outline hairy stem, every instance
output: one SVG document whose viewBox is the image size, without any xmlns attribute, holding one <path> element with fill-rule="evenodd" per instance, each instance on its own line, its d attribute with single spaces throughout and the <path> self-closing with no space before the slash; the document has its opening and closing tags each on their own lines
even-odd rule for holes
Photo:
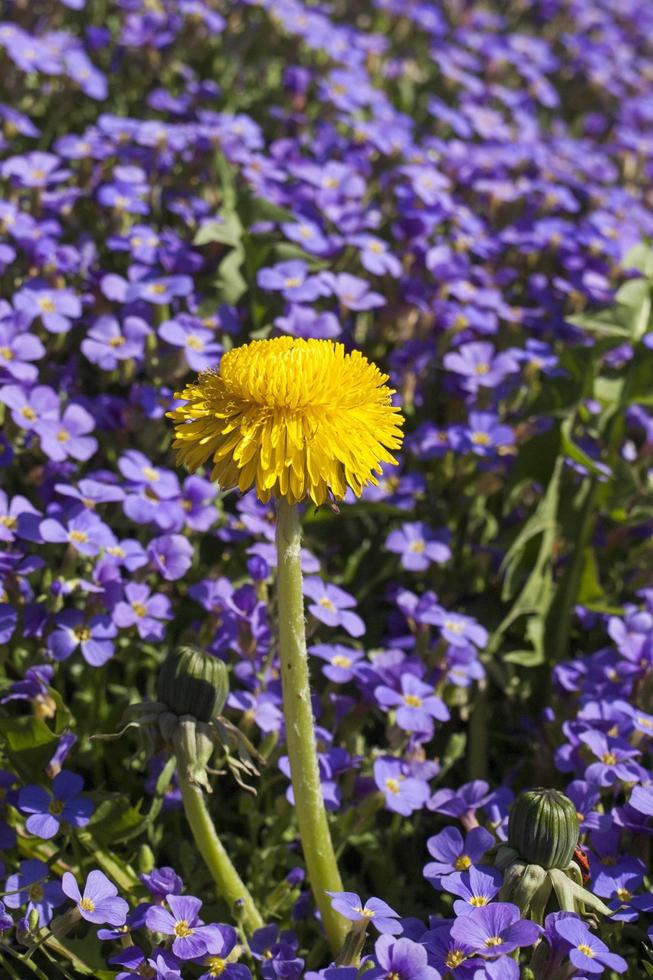
<svg viewBox="0 0 653 980">
<path fill-rule="evenodd" d="M 342 885 L 332 842 L 321 790 L 311 700 L 305 631 L 301 563 L 301 529 L 297 508 L 280 499 L 277 513 L 278 599 L 279 639 L 286 737 L 300 838 L 310 883 L 332 951 L 336 955 L 341 949 L 347 934 L 347 922 L 332 909 L 327 891 L 342 891 Z"/>
<path fill-rule="evenodd" d="M 239 905 L 242 910 L 240 920 L 246 933 L 250 934 L 264 925 L 263 920 L 248 889 L 240 877 L 219 838 L 207 807 L 203 792 L 200 788 L 190 783 L 181 766 L 178 765 L 177 776 L 182 797 L 185 814 L 191 829 L 198 850 L 217 886 L 218 893 L 228 904 L 232 910 Z"/>
</svg>

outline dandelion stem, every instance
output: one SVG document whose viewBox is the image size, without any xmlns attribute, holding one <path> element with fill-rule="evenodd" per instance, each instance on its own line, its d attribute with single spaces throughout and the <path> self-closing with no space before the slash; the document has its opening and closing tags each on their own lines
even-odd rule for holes
<svg viewBox="0 0 653 980">
<path fill-rule="evenodd" d="M 332 951 L 335 955 L 341 950 L 347 934 L 347 922 L 332 909 L 327 891 L 342 891 L 342 885 L 331 837 L 320 784 L 311 700 L 305 630 L 301 562 L 301 528 L 297 508 L 281 498 L 278 503 L 276 539 L 278 561 L 277 580 L 278 587 L 279 637 L 286 739 L 300 837 L 309 880 Z"/>
<path fill-rule="evenodd" d="M 208 810 L 202 789 L 190 783 L 181 766 L 176 771 L 186 817 L 190 826 L 196 845 L 217 886 L 218 893 L 229 905 L 231 909 L 238 903 L 242 903 L 242 913 L 241 920 L 244 930 L 249 934 L 262 927 L 264 923 L 251 895 L 234 866 L 219 838 Z"/>
</svg>

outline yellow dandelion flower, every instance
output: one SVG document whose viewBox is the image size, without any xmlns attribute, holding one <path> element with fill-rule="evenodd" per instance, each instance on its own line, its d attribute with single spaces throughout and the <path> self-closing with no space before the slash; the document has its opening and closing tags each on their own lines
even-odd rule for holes
<svg viewBox="0 0 653 980">
<path fill-rule="evenodd" d="M 387 386 L 387 377 L 358 350 L 347 354 L 343 345 L 332 341 L 285 337 L 248 343 L 223 355 L 218 370 L 204 372 L 176 396 L 186 403 L 167 415 L 175 421 L 175 447 L 178 461 L 193 471 L 211 458 L 213 465 L 211 476 L 224 489 L 237 487 L 243 492 L 255 485 L 258 498 L 267 503 L 271 495 L 294 504 L 309 496 L 318 506 L 331 494 L 335 499 L 343 498 L 349 485 L 358 497 L 367 483 L 379 484 L 375 474 L 381 474 L 381 463 L 397 464 L 390 451 L 401 447 L 403 419 L 398 408 L 391 404 L 392 389 Z"/>
</svg>

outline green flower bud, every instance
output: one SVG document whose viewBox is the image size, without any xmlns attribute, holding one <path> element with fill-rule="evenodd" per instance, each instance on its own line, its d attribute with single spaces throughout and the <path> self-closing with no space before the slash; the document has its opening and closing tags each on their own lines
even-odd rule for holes
<svg viewBox="0 0 653 980">
<path fill-rule="evenodd" d="M 191 715 L 198 720 L 207 722 L 220 713 L 226 701 L 229 689 L 227 667 L 222 661 L 196 648 L 190 647 L 182 647 L 168 655 L 160 669 L 157 680 L 157 697 L 177 716 Z"/>
<path fill-rule="evenodd" d="M 571 863 L 579 836 L 579 822 L 575 806 L 565 795 L 554 789 L 537 788 L 523 793 L 517 798 L 510 812 L 508 831 L 508 843 L 526 863 L 539 865 L 545 869 L 564 869 Z"/>
</svg>

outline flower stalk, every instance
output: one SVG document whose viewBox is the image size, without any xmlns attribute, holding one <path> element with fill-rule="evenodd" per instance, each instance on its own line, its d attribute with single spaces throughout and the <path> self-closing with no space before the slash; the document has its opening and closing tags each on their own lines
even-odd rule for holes
<svg viewBox="0 0 653 980">
<path fill-rule="evenodd" d="M 320 784 L 311 700 L 305 630 L 301 562 L 301 527 L 297 507 L 280 498 L 277 510 L 276 542 L 278 561 L 277 577 L 279 620 L 279 641 L 286 738 L 299 832 L 310 884 L 334 956 L 341 950 L 348 931 L 346 921 L 333 910 L 327 892 L 343 890 L 332 841 Z"/>
<path fill-rule="evenodd" d="M 242 880 L 220 840 L 208 810 L 202 789 L 191 782 L 183 766 L 178 766 L 177 776 L 185 813 L 198 850 L 217 886 L 218 893 L 229 905 L 232 910 L 236 907 L 243 909 L 240 918 L 244 930 L 248 935 L 264 925 L 263 920 L 246 885 Z"/>
</svg>

